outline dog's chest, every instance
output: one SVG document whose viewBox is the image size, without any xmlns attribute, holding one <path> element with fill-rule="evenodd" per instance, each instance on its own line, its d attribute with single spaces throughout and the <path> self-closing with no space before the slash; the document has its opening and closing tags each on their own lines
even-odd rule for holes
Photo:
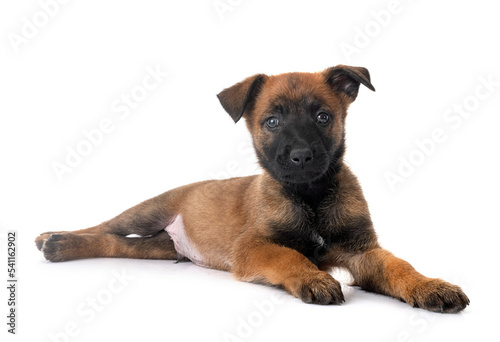
<svg viewBox="0 0 500 342">
<path fill-rule="evenodd" d="M 328 250 L 333 246 L 341 248 L 347 251 L 357 251 L 362 250 L 376 241 L 376 236 L 369 216 L 364 215 L 348 217 L 340 212 L 338 208 L 331 206 L 321 212 L 307 211 L 303 211 L 295 216 L 290 222 L 295 222 L 292 224 L 283 224 L 276 223 L 271 225 L 272 229 L 272 239 L 274 243 L 294 249 L 306 256 L 311 261 L 317 265 L 324 261 L 324 257 Z"/>
<path fill-rule="evenodd" d="M 318 219 L 317 221 L 305 221 L 299 222 L 295 225 L 281 225 L 277 224 L 273 226 L 273 239 L 275 243 L 280 245 L 294 249 L 307 257 L 312 262 L 317 265 L 328 249 L 331 245 L 332 241 L 331 233 L 329 228 L 322 220 Z"/>
</svg>

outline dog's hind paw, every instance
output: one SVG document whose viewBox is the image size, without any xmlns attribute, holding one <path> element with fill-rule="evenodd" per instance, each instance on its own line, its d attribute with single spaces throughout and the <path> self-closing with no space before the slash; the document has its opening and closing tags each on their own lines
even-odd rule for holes
<svg viewBox="0 0 500 342">
<path fill-rule="evenodd" d="M 50 235 L 54 234 L 51 232 L 47 232 L 40 234 L 35 240 L 36 247 L 41 251 L 43 252 L 43 249 L 46 242 L 50 236 Z"/>
<path fill-rule="evenodd" d="M 60 234 L 56 233 L 43 233 L 35 241 L 38 248 L 44 255 L 45 259 L 54 262 L 60 262 L 75 259 L 75 253 L 81 245 L 80 240 L 85 238 L 71 233 L 64 233 Z"/>
</svg>

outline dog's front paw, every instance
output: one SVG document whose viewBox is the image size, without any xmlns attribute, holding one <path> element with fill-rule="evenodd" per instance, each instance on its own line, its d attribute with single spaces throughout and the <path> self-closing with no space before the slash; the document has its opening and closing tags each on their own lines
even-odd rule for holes
<svg viewBox="0 0 500 342">
<path fill-rule="evenodd" d="M 459 286 L 454 285 L 439 279 L 430 279 L 425 281 L 424 281 L 413 289 L 412 294 L 409 300 L 409 304 L 415 307 L 419 307 L 426 310 L 444 313 L 455 313 L 464 309 L 470 302 L 468 298 Z"/>
<path fill-rule="evenodd" d="M 345 300 L 341 288 L 340 283 L 329 274 L 322 271 L 318 271 L 308 275 L 304 276 L 293 283 L 295 283 L 292 290 L 291 289 L 292 294 L 299 298 L 306 303 L 320 304 L 324 305 L 329 304 L 341 304 Z"/>
</svg>

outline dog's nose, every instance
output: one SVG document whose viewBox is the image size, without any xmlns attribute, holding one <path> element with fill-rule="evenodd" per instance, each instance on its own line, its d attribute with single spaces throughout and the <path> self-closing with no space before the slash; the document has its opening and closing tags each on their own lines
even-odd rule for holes
<svg viewBox="0 0 500 342">
<path fill-rule="evenodd" d="M 300 149 L 296 149 L 291 151 L 290 154 L 290 158 L 293 163 L 297 165 L 303 165 L 307 164 L 311 162 L 313 158 L 313 154 L 310 148 L 302 148 Z"/>
</svg>

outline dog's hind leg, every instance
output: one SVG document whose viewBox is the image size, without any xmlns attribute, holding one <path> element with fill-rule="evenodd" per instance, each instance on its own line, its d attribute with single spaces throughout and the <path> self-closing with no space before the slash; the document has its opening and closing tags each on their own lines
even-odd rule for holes
<svg viewBox="0 0 500 342">
<path fill-rule="evenodd" d="M 118 216 L 95 227 L 69 232 L 46 232 L 37 237 L 35 242 L 39 250 L 43 252 L 46 259 L 53 261 L 62 261 L 85 258 L 100 257 L 148 258 L 157 259 L 175 259 L 177 255 L 173 243 L 164 229 L 175 219 L 176 214 L 171 211 L 170 191 L 143 202 L 127 210 Z M 126 236 L 135 234 L 140 237 L 132 238 Z"/>
<path fill-rule="evenodd" d="M 72 233 L 54 234 L 50 235 L 44 243 L 41 249 L 46 259 L 54 262 L 88 258 L 108 257 L 123 258 L 152 259 L 176 259 L 177 255 L 173 242 L 166 231 L 160 231 L 154 236 L 138 238 L 133 238 L 112 234 L 76 234 Z"/>
</svg>

